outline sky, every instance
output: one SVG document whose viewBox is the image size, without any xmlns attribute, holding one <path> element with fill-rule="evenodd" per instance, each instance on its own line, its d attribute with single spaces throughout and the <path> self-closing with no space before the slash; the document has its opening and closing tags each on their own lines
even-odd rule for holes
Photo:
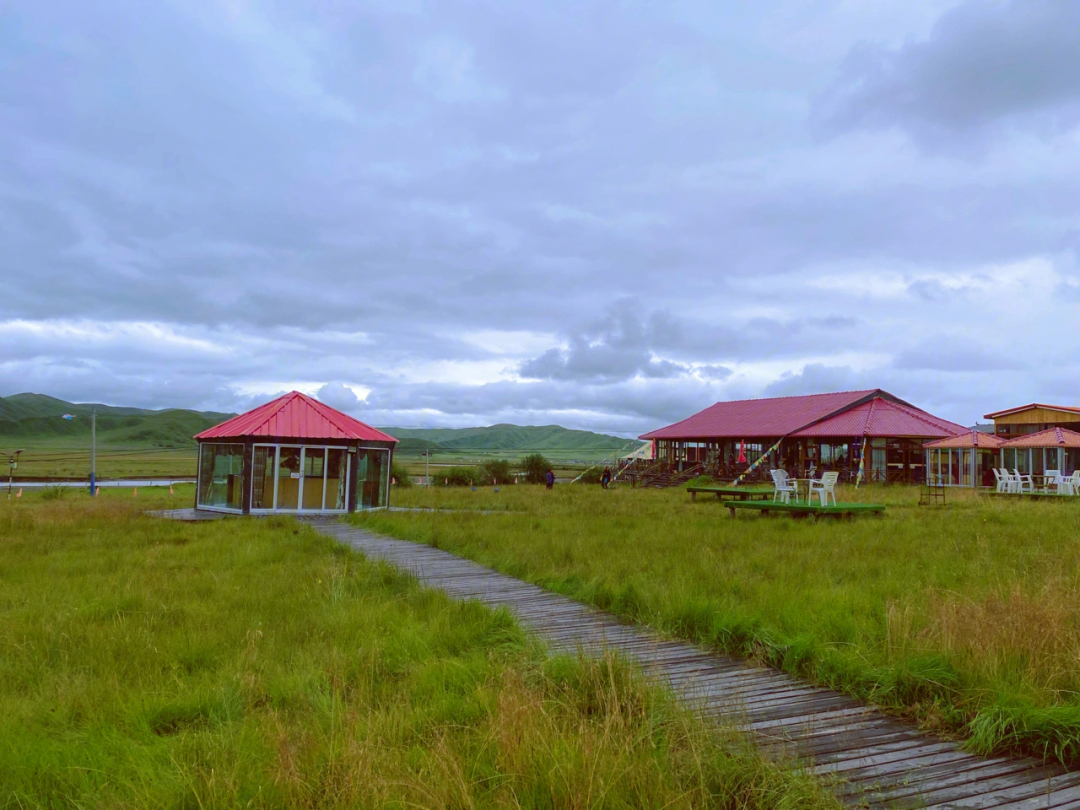
<svg viewBox="0 0 1080 810">
<path fill-rule="evenodd" d="M 971 425 L 989 412 L 1034 401 L 1080 406 L 1080 3 L 1057 0 L 546 0 L 542 3 L 504 0 L 8 0 L 0 5 L 0 396 L 29 391 L 87 403 L 239 411 L 296 388 L 379 426 L 457 426 L 552 423 L 631 436 L 681 419 L 719 400 L 880 387 L 944 418 Z"/>
</svg>

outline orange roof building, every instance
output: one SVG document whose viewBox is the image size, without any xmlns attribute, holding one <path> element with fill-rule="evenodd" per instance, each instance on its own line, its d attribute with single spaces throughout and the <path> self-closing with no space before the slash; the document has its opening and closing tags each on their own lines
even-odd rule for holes
<svg viewBox="0 0 1080 810">
<path fill-rule="evenodd" d="M 972 430 L 964 434 L 926 443 L 927 468 L 931 477 L 948 485 L 961 486 L 994 486 L 993 468 L 1004 468 L 1038 476 L 1054 470 L 1067 477 L 1080 467 L 1080 433 L 1066 428 L 1054 427 L 1033 433 L 1024 433 L 1008 439 L 998 435 Z"/>
<path fill-rule="evenodd" d="M 395 438 L 308 396 L 294 391 L 196 435 L 200 448 L 195 509 L 240 514 L 333 514 L 385 507 L 389 504 L 389 474 Z"/>
</svg>

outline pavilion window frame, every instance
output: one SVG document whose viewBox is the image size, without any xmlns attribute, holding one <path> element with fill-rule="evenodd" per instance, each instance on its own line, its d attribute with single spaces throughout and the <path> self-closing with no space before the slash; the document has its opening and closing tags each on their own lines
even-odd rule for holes
<svg viewBox="0 0 1080 810">
<path fill-rule="evenodd" d="M 243 514 L 242 506 L 238 508 L 214 505 L 200 505 L 200 500 L 204 493 L 201 490 L 203 455 L 204 449 L 208 446 L 232 446 L 241 448 L 240 458 L 244 458 L 244 442 L 216 441 L 205 441 L 198 444 L 198 453 L 196 483 L 196 509 L 204 511 L 211 511 L 229 514 Z M 243 473 L 243 461 L 241 461 L 241 488 Z"/>
<path fill-rule="evenodd" d="M 250 508 L 250 514 L 348 514 L 352 466 L 355 449 L 351 446 L 285 442 L 281 443 L 265 442 L 257 442 L 252 444 L 252 458 L 257 448 L 262 447 L 273 448 L 273 453 L 268 457 L 267 464 L 273 459 L 274 481 L 272 507 Z M 322 483 L 322 509 L 303 509 L 303 477 L 301 465 L 301 484 L 297 498 L 298 507 L 294 509 L 282 509 L 278 507 L 278 493 L 280 452 L 280 448 L 300 448 L 302 453 L 300 458 L 304 458 L 303 449 L 308 448 L 324 451 Z M 329 467 L 327 461 L 330 449 L 344 452 L 346 457 L 344 507 L 340 509 L 326 508 L 327 497 L 326 486 Z M 251 503 L 254 503 L 255 478 L 253 473 L 249 482 Z"/>
<path fill-rule="evenodd" d="M 378 451 L 386 454 L 385 463 L 379 484 L 379 491 L 383 496 L 384 504 L 363 509 L 359 505 L 362 497 L 358 487 L 357 495 L 357 511 L 369 512 L 389 508 L 391 470 L 393 455 L 393 449 L 384 446 L 356 445 L 357 454 L 361 451 Z"/>
</svg>

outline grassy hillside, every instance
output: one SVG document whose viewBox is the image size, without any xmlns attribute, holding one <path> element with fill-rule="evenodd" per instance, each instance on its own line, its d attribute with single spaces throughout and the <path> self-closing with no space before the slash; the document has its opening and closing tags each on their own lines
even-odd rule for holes
<svg viewBox="0 0 1080 810">
<path fill-rule="evenodd" d="M 72 403 L 40 394 L 19 394 L 0 399 L 0 443 L 9 444 L 15 439 L 21 444 L 43 444 L 81 447 L 89 443 L 91 409 L 97 408 L 97 442 L 102 446 L 194 447 L 193 435 L 229 418 L 232 414 L 174 409 L 155 411 L 143 409 Z M 76 417 L 70 420 L 60 418 L 66 413 Z"/>
<path fill-rule="evenodd" d="M 558 450 L 602 451 L 628 451 L 638 446 L 641 442 L 582 430 L 571 430 L 557 425 L 537 426 L 522 426 L 507 424 L 498 424 L 493 426 L 458 429 L 384 428 L 392 435 L 399 439 L 419 439 L 434 443 L 446 450 L 540 452 Z"/>
</svg>

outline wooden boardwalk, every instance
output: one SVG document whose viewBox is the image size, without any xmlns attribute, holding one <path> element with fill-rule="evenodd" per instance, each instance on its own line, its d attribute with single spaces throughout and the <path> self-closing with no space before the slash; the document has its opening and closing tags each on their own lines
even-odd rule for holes
<svg viewBox="0 0 1080 810">
<path fill-rule="evenodd" d="M 771 757 L 799 760 L 815 773 L 840 777 L 837 790 L 846 805 L 905 808 L 1007 808 L 1014 810 L 1045 808 L 1080 808 L 1080 773 L 1028 759 L 979 757 L 962 751 L 957 744 L 928 736 L 847 696 L 808 684 L 774 670 L 754 667 L 746 662 L 712 653 L 688 643 L 661 639 L 642 627 L 624 624 L 603 613 L 575 601 L 429 546 L 389 538 L 332 520 L 311 521 L 317 530 L 358 550 L 412 572 L 423 583 L 459 599 L 475 599 L 489 606 L 509 608 L 523 625 L 545 640 L 553 651 L 599 654 L 607 648 L 637 662 L 644 672 L 660 680 L 701 713 L 750 732 Z"/>
</svg>

